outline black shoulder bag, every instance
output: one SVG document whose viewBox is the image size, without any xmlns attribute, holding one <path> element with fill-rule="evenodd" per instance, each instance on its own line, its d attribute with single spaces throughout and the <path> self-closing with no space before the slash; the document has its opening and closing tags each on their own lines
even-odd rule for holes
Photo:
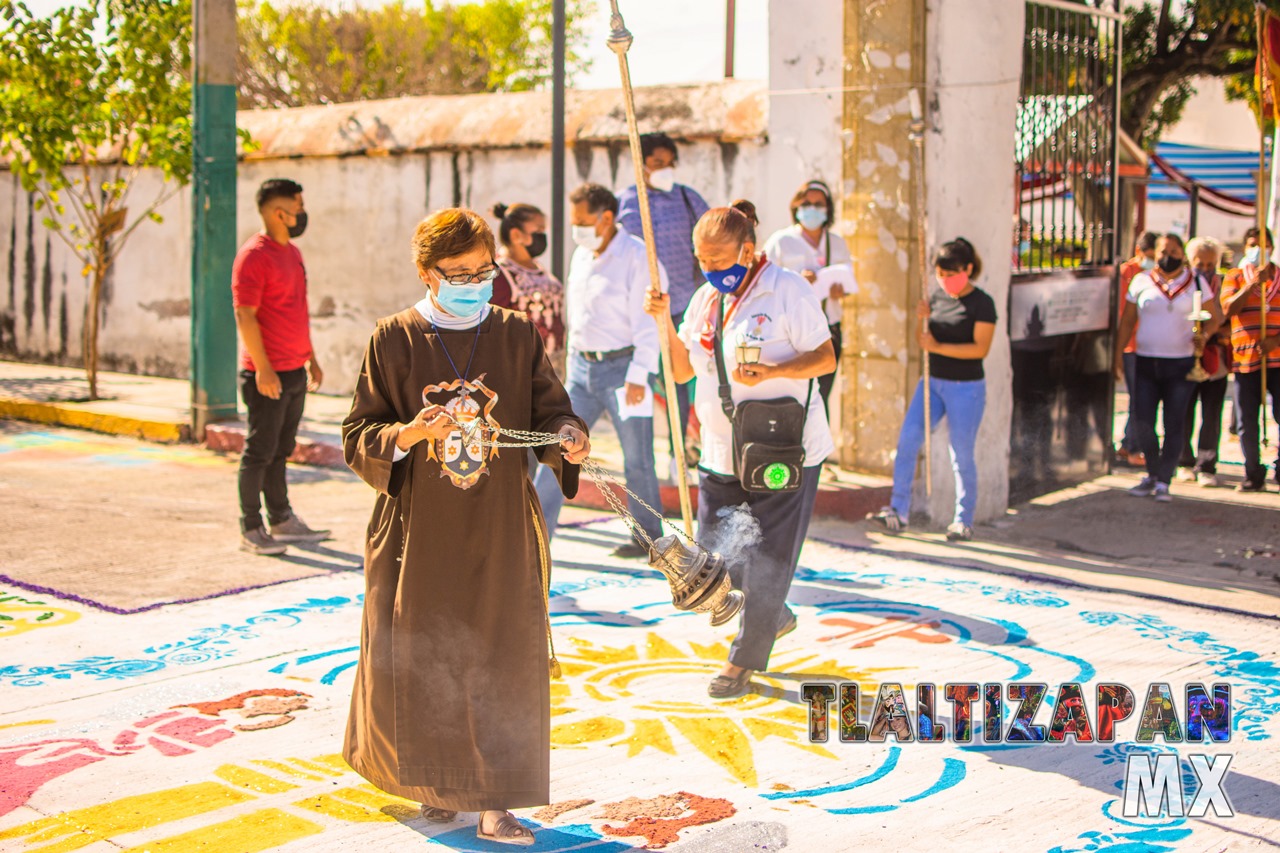
<svg viewBox="0 0 1280 853">
<path fill-rule="evenodd" d="M 736 406 L 733 401 L 723 353 L 724 304 L 722 295 L 713 307 L 717 312 L 714 339 L 714 352 L 719 382 L 718 392 L 724 412 L 732 427 L 734 472 L 744 490 L 752 492 L 787 492 L 799 490 L 805 456 L 803 445 L 804 428 L 813 388 L 813 379 L 809 384 L 809 392 L 804 406 L 792 397 L 746 401 Z"/>
</svg>

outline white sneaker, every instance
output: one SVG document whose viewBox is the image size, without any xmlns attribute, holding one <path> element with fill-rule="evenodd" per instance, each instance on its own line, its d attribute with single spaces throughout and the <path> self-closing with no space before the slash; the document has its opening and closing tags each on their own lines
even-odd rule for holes
<svg viewBox="0 0 1280 853">
<path fill-rule="evenodd" d="M 1201 472 L 1197 474 L 1197 481 L 1200 486 L 1206 488 L 1216 488 L 1221 487 L 1221 481 L 1216 473 L 1211 473 Z"/>
<path fill-rule="evenodd" d="M 1168 485 L 1163 483 L 1157 483 L 1154 488 L 1154 499 L 1158 502 L 1162 502 L 1167 503 L 1172 501 L 1172 496 L 1170 493 Z"/>
<path fill-rule="evenodd" d="M 1129 489 L 1128 492 L 1131 496 L 1145 497 L 1153 495 L 1156 491 L 1157 484 L 1153 477 L 1144 477 L 1138 485 Z"/>
<path fill-rule="evenodd" d="M 1197 481 L 1197 475 L 1193 468 L 1179 468 L 1177 475 L 1177 479 L 1182 482 L 1192 483 Z"/>
</svg>

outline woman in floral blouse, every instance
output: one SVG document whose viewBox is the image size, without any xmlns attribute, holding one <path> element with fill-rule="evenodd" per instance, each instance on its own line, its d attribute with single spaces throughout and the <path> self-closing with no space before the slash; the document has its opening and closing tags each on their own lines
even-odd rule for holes
<svg viewBox="0 0 1280 853">
<path fill-rule="evenodd" d="M 563 285 L 536 260 L 547 250 L 546 216 L 537 207 L 522 203 L 509 206 L 500 203 L 494 206 L 492 213 L 499 222 L 499 238 L 505 250 L 497 260 L 502 274 L 495 280 L 492 304 L 525 312 L 542 335 L 546 351 L 558 375 L 565 376 L 565 332 L 563 316 Z"/>
</svg>

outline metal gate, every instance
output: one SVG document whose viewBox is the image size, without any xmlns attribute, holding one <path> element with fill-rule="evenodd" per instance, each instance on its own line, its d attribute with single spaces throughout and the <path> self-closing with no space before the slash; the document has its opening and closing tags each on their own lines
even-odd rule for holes
<svg viewBox="0 0 1280 853">
<path fill-rule="evenodd" d="M 1111 347 L 1116 315 L 1117 207 L 1114 190 L 1118 186 L 1121 19 L 1118 0 L 1095 0 L 1091 3 L 1036 0 L 1026 3 L 1026 23 L 1014 166 L 1015 204 L 1012 228 L 1013 277 L 1007 314 L 1012 351 L 1014 397 L 1009 498 L 1015 502 L 1105 473 L 1110 461 L 1112 408 Z"/>
</svg>

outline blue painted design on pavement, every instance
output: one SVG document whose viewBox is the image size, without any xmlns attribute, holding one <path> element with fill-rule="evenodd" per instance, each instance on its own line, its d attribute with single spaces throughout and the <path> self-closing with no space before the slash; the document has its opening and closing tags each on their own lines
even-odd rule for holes
<svg viewBox="0 0 1280 853">
<path fill-rule="evenodd" d="M 1083 611 L 1079 614 L 1085 622 L 1096 625 L 1127 626 L 1148 639 L 1167 640 L 1167 647 L 1173 651 L 1194 656 L 1202 660 L 1215 676 L 1232 684 L 1233 731 L 1243 732 L 1247 740 L 1257 741 L 1272 739 L 1267 727 L 1280 712 L 1280 663 L 1265 659 L 1256 652 L 1242 650 L 1213 638 L 1208 632 L 1186 630 L 1170 624 L 1159 617 L 1148 614 L 1138 617 L 1123 613 L 1103 611 Z M 1254 685 L 1240 690 L 1241 683 Z"/>
<path fill-rule="evenodd" d="M 902 749 L 897 746 L 891 746 L 885 761 L 878 769 L 867 775 L 848 783 L 799 791 L 781 791 L 762 794 L 763 798 L 771 800 L 810 798 L 852 790 L 875 782 L 892 772 L 896 768 Z"/>
<path fill-rule="evenodd" d="M 526 819 L 519 821 L 535 833 L 535 845 L 519 848 L 536 853 L 614 853 L 643 849 L 616 840 L 606 839 L 588 824 L 577 824 L 553 828 L 543 827 Z M 461 853 L 501 853 L 512 850 L 511 845 L 497 843 L 477 838 L 474 827 L 466 827 L 448 831 L 430 838 L 431 842 Z"/>
<path fill-rule="evenodd" d="M 914 802 L 929 797 L 953 787 L 963 781 L 967 774 L 967 768 L 962 760 L 954 758 L 945 758 L 943 771 L 941 776 L 935 784 L 921 793 L 904 798 L 901 802 L 906 803 Z"/>
<path fill-rule="evenodd" d="M 0 683 L 16 687 L 42 686 L 52 680 L 63 681 L 86 676 L 101 680 L 124 680 L 150 674 L 172 666 L 191 666 L 233 657 L 240 653 L 242 641 L 257 639 L 267 632 L 294 627 L 303 621 L 303 617 L 313 614 L 327 614 L 363 605 L 363 594 L 353 597 L 313 598 L 296 605 L 272 609 L 248 618 L 239 625 L 222 625 L 204 628 L 180 641 L 146 648 L 144 652 L 148 657 L 123 659 L 112 656 L 97 656 L 79 659 L 68 663 L 49 666 L 8 665 L 0 668 Z"/>
</svg>

